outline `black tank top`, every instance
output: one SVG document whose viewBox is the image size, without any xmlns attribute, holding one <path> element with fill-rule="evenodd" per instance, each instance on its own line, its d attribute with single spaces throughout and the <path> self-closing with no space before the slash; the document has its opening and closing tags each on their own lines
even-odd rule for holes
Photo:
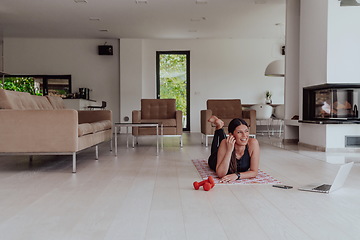
<svg viewBox="0 0 360 240">
<path fill-rule="evenodd" d="M 251 160 L 248 149 L 248 145 L 247 144 L 243 155 L 240 159 L 236 159 L 237 163 L 237 171 L 239 172 L 243 172 L 248 171 L 248 170 L 250 167 L 250 160 Z"/>
</svg>

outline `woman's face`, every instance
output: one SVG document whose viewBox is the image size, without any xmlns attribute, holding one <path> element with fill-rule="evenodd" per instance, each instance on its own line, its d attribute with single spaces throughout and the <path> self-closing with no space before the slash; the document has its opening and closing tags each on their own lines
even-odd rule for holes
<svg viewBox="0 0 360 240">
<path fill-rule="evenodd" d="M 238 125 L 240 126 L 236 127 L 232 135 L 233 135 L 236 141 L 236 144 L 241 145 L 246 145 L 248 143 L 249 135 L 249 130 L 247 126 L 245 125 Z"/>
</svg>

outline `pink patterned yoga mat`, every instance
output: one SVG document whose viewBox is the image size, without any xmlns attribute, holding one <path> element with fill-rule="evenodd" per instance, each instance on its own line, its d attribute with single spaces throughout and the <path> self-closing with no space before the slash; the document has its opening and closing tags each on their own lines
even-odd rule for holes
<svg viewBox="0 0 360 240">
<path fill-rule="evenodd" d="M 280 184 L 281 182 L 277 180 L 268 174 L 264 172 L 261 170 L 258 171 L 258 175 L 254 178 L 248 179 L 244 179 L 235 181 L 228 183 L 220 183 L 219 179 L 214 171 L 210 169 L 208 165 L 207 160 L 202 159 L 198 159 L 194 160 L 191 160 L 198 171 L 202 179 L 205 179 L 211 176 L 214 178 L 216 184 Z"/>
</svg>

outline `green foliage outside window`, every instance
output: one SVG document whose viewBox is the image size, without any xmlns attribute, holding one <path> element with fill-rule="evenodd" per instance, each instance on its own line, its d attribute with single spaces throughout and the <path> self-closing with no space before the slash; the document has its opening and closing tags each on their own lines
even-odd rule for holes
<svg viewBox="0 0 360 240">
<path fill-rule="evenodd" d="M 35 88 L 35 86 L 34 79 L 31 77 L 5 77 L 4 81 L 4 85 L 1 81 L 0 86 L 0 88 L 7 90 L 22 92 L 27 92 L 33 95 L 42 95 L 39 91 L 39 90 Z"/>
<path fill-rule="evenodd" d="M 164 54 L 160 56 L 160 95 L 162 99 L 172 98 L 176 99 L 176 106 L 177 110 L 181 110 L 183 112 L 183 116 L 187 116 L 186 99 L 186 81 L 187 83 L 186 74 L 186 55 L 178 54 Z"/>
</svg>

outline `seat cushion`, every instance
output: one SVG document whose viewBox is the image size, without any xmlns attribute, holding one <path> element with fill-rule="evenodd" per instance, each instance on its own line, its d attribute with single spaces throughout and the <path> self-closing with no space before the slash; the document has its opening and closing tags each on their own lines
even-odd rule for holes
<svg viewBox="0 0 360 240">
<path fill-rule="evenodd" d="M 94 133 L 110 129 L 112 128 L 112 122 L 109 120 L 103 120 L 101 121 L 90 123 L 93 129 L 93 133 Z"/>
<path fill-rule="evenodd" d="M 92 134 L 94 130 L 92 125 L 88 123 L 83 123 L 78 125 L 78 136 L 80 137 L 88 134 Z"/>
</svg>

